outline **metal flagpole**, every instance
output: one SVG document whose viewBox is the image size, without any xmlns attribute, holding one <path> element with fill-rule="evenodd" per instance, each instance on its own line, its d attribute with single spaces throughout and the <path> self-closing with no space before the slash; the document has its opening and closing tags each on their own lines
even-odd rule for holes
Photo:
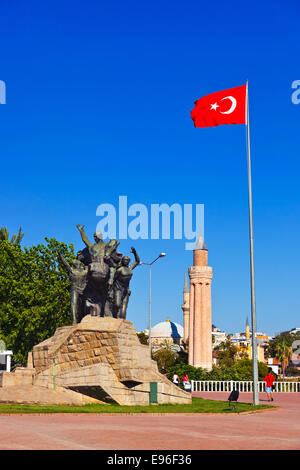
<svg viewBox="0 0 300 470">
<path fill-rule="evenodd" d="M 247 138 L 247 149 L 248 171 L 248 184 L 249 206 L 249 224 L 250 246 L 250 265 L 251 287 L 251 308 L 252 330 L 252 355 L 253 377 L 253 405 L 259 405 L 258 382 L 258 373 L 257 350 L 256 325 L 256 314 L 255 291 L 254 266 L 253 234 L 252 198 L 251 169 L 250 144 L 249 112 L 248 83 L 247 79 L 246 86 L 246 116 Z"/>
</svg>

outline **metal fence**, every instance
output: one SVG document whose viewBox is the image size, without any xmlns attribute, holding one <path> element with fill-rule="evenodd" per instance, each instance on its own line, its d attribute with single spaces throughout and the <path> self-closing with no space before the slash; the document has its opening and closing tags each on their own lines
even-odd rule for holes
<svg viewBox="0 0 300 470">
<path fill-rule="evenodd" d="M 209 392 L 230 392 L 233 390 L 237 390 L 240 392 L 253 392 L 253 381 L 197 381 L 191 380 L 191 385 L 192 391 Z M 300 392 L 300 382 L 274 382 L 275 388 L 274 392 Z M 265 392 L 265 381 L 258 381 L 258 392 Z"/>
</svg>

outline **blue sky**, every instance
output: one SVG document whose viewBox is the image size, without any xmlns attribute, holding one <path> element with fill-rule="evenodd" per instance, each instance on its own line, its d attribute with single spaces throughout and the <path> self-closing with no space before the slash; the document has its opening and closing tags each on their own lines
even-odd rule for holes
<svg viewBox="0 0 300 470">
<path fill-rule="evenodd" d="M 248 78 L 249 85 L 257 310 L 257 329 L 270 334 L 299 325 L 299 168 L 299 138 L 300 106 L 292 103 L 292 81 L 299 79 L 299 3 L 295 0 L 254 2 L 190 1 L 112 2 L 67 0 L 44 2 L 30 0 L 26 2 L 1 0 L 0 79 L 7 85 L 7 105 L 0 105 L 0 131 L 2 164 L 0 193 L 1 209 L 0 225 L 6 225 L 13 234 L 22 225 L 25 246 L 43 242 L 45 236 L 53 236 L 80 249 L 82 244 L 75 225 L 82 222 L 91 238 L 99 219 L 95 211 L 101 203 L 117 204 L 119 195 L 127 195 L 129 203 L 205 204 L 205 237 L 209 252 L 209 263 L 214 269 L 212 292 L 213 323 L 229 332 L 242 331 L 250 308 L 247 165 L 246 159 L 245 126 L 239 125 L 195 130 L 190 114 L 194 101 L 206 94 L 244 84 Z M 134 244 L 143 261 L 151 261 L 163 250 L 168 255 L 153 266 L 152 299 L 152 324 L 168 318 L 182 324 L 182 293 L 185 269 L 191 265 L 192 253 L 184 249 L 185 240 L 122 240 L 120 250 L 127 255 Z M 131 286 L 132 292 L 127 317 L 139 331 L 148 324 L 148 267 L 140 266 L 135 271 Z"/>
</svg>

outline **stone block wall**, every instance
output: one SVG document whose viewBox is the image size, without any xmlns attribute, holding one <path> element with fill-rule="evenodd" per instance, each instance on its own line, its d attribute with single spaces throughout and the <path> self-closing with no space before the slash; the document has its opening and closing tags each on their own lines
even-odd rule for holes
<svg viewBox="0 0 300 470">
<path fill-rule="evenodd" d="M 25 369 L 26 373 L 20 372 L 12 374 L 4 380 L 16 383 L 23 373 L 24 383 L 30 381 L 34 386 L 47 388 L 53 390 L 61 389 L 70 390 L 86 397 L 82 401 L 114 402 L 123 405 L 149 405 L 150 382 L 158 382 L 158 403 L 191 403 L 191 395 L 175 386 L 165 377 L 158 372 L 157 365 L 150 357 L 149 348 L 140 343 L 135 330 L 131 322 L 120 319 L 85 316 L 79 325 L 58 328 L 52 337 L 34 347 L 28 364 L 34 368 Z"/>
</svg>

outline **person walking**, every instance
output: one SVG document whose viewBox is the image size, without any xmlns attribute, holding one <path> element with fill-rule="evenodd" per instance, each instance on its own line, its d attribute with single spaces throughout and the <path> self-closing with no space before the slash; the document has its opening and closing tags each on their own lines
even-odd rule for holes
<svg viewBox="0 0 300 470">
<path fill-rule="evenodd" d="M 273 401 L 273 395 L 272 397 L 273 389 L 273 384 L 275 380 L 275 379 L 272 373 L 272 369 L 270 368 L 268 369 L 268 373 L 265 377 L 265 385 L 266 383 L 265 390 L 267 394 L 268 400 L 269 401 Z"/>
<path fill-rule="evenodd" d="M 184 390 L 189 391 L 191 391 L 191 384 L 189 380 L 189 378 L 186 372 L 183 376 L 182 379 Z"/>
<path fill-rule="evenodd" d="M 173 378 L 173 380 L 172 378 L 174 384 L 177 386 L 179 386 L 179 378 L 177 374 L 175 373 L 174 372 Z"/>
</svg>

